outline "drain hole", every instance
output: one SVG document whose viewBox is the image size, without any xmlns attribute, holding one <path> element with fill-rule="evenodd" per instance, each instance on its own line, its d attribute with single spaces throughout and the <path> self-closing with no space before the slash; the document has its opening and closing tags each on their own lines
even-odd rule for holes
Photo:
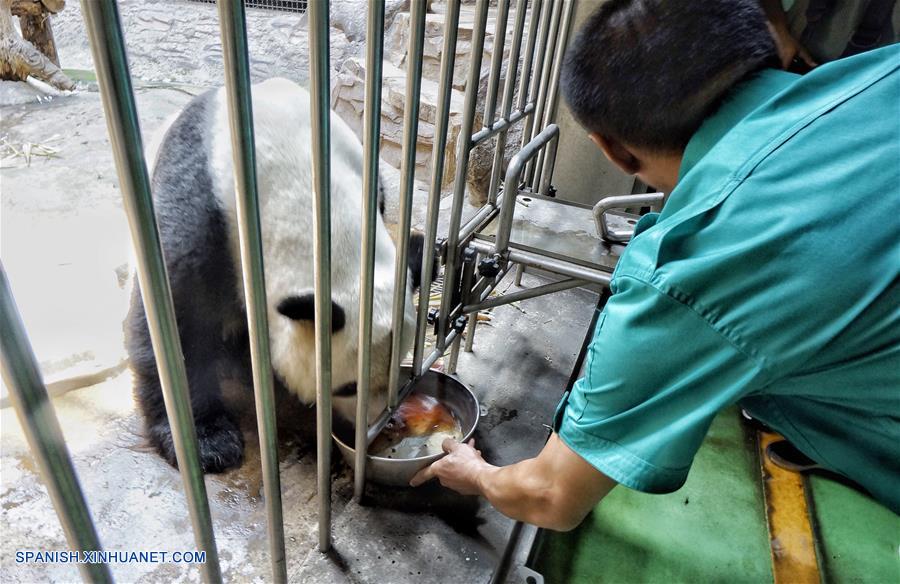
<svg viewBox="0 0 900 584">
<path fill-rule="evenodd" d="M 528 197 L 522 197 L 522 201 L 527 203 L 532 201 L 532 199 Z"/>
</svg>

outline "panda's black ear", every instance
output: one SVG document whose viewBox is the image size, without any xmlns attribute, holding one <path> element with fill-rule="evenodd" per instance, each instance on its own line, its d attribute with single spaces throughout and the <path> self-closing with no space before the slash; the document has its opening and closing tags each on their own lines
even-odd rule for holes
<svg viewBox="0 0 900 584">
<path fill-rule="evenodd" d="M 315 318 L 315 299 L 314 294 L 306 294 L 297 296 L 289 296 L 282 299 L 278 304 L 277 309 L 279 313 L 295 321 L 305 321 L 314 322 Z M 332 301 L 332 333 L 337 332 L 343 329 L 346 322 L 346 318 L 344 310 L 336 303 Z"/>
<path fill-rule="evenodd" d="M 409 242 L 408 265 L 410 272 L 410 283 L 414 291 L 421 286 L 421 277 L 424 258 L 425 237 L 423 233 L 419 231 L 413 230 L 410 234 Z M 437 259 L 435 258 L 432 263 L 431 270 L 431 281 L 435 279 L 437 272 Z"/>
</svg>

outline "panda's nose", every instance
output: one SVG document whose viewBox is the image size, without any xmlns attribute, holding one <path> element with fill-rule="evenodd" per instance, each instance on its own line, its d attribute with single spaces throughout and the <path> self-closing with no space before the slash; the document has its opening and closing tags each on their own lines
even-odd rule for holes
<svg viewBox="0 0 900 584">
<path fill-rule="evenodd" d="M 313 294 L 307 294 L 298 296 L 289 296 L 282 299 L 278 304 L 277 309 L 279 313 L 295 321 L 305 321 L 314 322 L 315 318 L 315 298 Z M 332 324 L 331 328 L 333 333 L 339 332 L 344 328 L 346 319 L 345 313 L 341 306 L 332 301 Z"/>
</svg>

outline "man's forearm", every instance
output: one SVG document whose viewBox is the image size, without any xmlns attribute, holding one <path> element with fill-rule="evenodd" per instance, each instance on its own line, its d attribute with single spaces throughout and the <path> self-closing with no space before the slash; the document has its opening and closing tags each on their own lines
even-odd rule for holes
<svg viewBox="0 0 900 584">
<path fill-rule="evenodd" d="M 574 528 L 616 483 L 571 450 L 554 432 L 538 456 L 506 467 L 496 467 L 484 461 L 473 440 L 466 444 L 447 439 L 442 446 L 448 455 L 420 471 L 409 481 L 412 487 L 437 477 L 441 484 L 462 494 L 483 496 L 502 513 L 512 518 L 543 527 L 562 531 Z"/>
<path fill-rule="evenodd" d="M 555 489 L 553 480 L 543 475 L 536 459 L 528 459 L 512 465 L 501 467 L 488 465 L 478 476 L 478 485 L 480 493 L 496 508 L 506 516 L 538 526 L 560 531 L 566 531 L 575 527 L 583 519 L 583 515 L 567 508 L 564 501 L 554 500 L 561 493 L 561 489 Z"/>
</svg>

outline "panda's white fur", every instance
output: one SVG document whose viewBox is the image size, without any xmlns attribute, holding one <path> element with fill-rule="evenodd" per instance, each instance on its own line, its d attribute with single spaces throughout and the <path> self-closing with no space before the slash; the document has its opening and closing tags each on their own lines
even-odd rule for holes
<svg viewBox="0 0 900 584">
<path fill-rule="evenodd" d="M 294 322 L 275 310 L 281 298 L 313 293 L 313 198 L 310 113 L 309 92 L 289 80 L 274 78 L 254 86 L 252 92 L 258 188 L 262 227 L 272 364 L 287 386 L 307 403 L 315 400 L 315 367 L 313 322 Z M 332 382 L 334 389 L 356 380 L 358 339 L 363 148 L 358 138 L 342 118 L 331 112 L 331 173 L 332 299 L 346 311 L 346 326 L 332 338 Z M 372 335 L 372 387 L 386 389 L 390 350 L 396 249 L 381 218 L 376 221 L 376 232 Z M 230 131 L 225 91 L 220 88 L 215 97 L 214 142 L 210 162 L 216 195 L 226 211 L 234 265 L 240 265 Z M 410 347 L 415 324 L 411 292 L 407 289 L 402 347 Z M 384 406 L 377 400 L 372 400 L 372 410 Z M 239 277 L 235 284 L 243 296 L 243 285 Z M 350 406 L 337 401 L 336 406 L 345 410 Z"/>
<path fill-rule="evenodd" d="M 249 381 L 249 363 L 227 99 L 223 88 L 194 98 L 167 126 L 155 154 L 152 181 L 157 219 L 179 327 L 203 469 L 212 473 L 240 464 L 244 440 L 233 416 L 223 402 L 220 387 L 222 370 L 229 370 Z M 315 402 L 316 382 L 314 327 L 309 304 L 314 293 L 313 200 L 310 111 L 308 91 L 285 79 L 272 79 L 252 86 L 257 180 L 261 220 L 271 356 L 275 378 L 306 403 Z M 332 334 L 332 389 L 338 390 L 357 381 L 363 152 L 361 143 L 343 120 L 331 113 L 331 184 L 332 298 L 344 326 Z M 176 460 L 144 309 L 137 286 L 125 324 L 126 342 L 135 379 L 135 393 L 150 443 L 174 466 Z M 396 252 L 381 215 L 376 221 L 372 338 L 370 421 L 383 407 L 387 384 L 392 334 L 392 312 Z M 410 347 L 415 326 L 411 284 L 407 288 L 400 343 L 404 351 Z M 335 408 L 349 420 L 355 417 L 355 397 L 334 399 Z M 284 309 L 284 302 L 301 300 L 302 310 L 297 313 Z"/>
</svg>

